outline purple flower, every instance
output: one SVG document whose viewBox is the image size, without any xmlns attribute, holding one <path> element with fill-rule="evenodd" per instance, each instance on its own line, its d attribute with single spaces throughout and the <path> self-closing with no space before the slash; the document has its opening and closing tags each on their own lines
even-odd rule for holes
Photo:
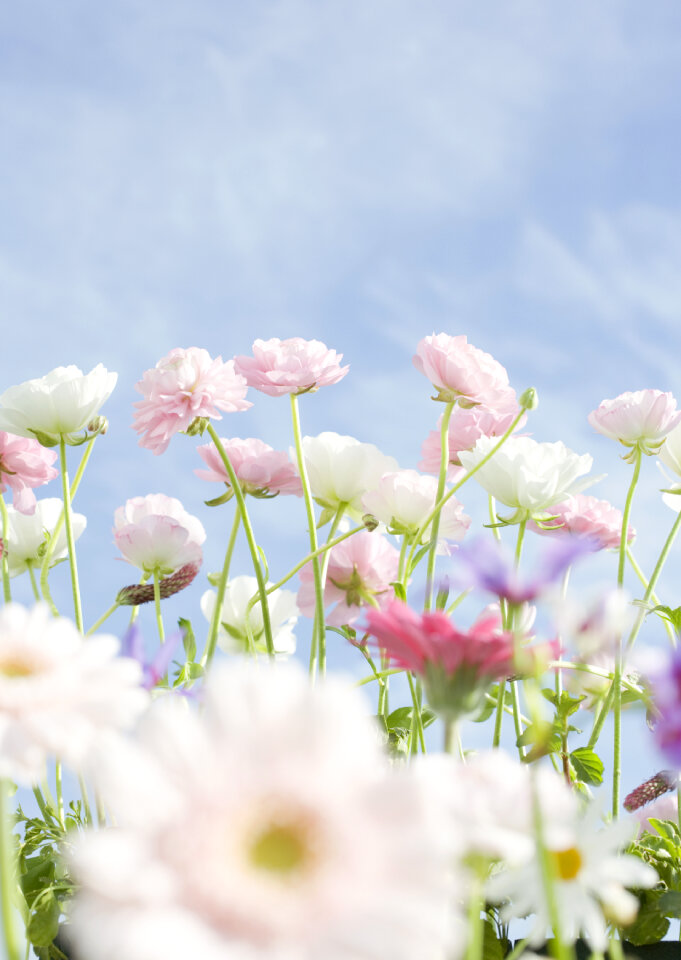
<svg viewBox="0 0 681 960">
<path fill-rule="evenodd" d="M 126 632 L 121 641 L 121 652 L 123 656 L 136 660 L 142 668 L 143 677 L 142 686 L 149 691 L 156 686 L 168 672 L 174 654 L 182 638 L 181 632 L 172 633 L 161 646 L 150 661 L 145 653 L 141 629 L 134 622 Z"/>
<path fill-rule="evenodd" d="M 673 650 L 647 674 L 652 690 L 654 702 L 658 715 L 654 730 L 654 736 L 660 750 L 677 768 L 681 768 L 681 651 Z"/>
<path fill-rule="evenodd" d="M 555 582 L 559 580 L 572 563 L 597 549 L 597 545 L 589 538 L 566 535 L 557 537 L 547 545 L 536 562 L 533 574 L 527 576 L 515 568 L 512 557 L 497 540 L 479 538 L 460 547 L 454 559 L 454 570 L 449 580 L 459 589 L 475 589 L 489 592 L 513 604 L 519 604 L 533 600 Z"/>
</svg>

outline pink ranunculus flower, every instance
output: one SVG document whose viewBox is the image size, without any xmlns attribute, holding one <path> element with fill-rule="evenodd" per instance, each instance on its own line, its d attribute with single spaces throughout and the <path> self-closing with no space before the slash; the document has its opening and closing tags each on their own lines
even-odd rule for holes
<svg viewBox="0 0 681 960">
<path fill-rule="evenodd" d="M 489 354 L 468 343 L 466 335 L 454 336 L 443 333 L 426 337 L 419 342 L 413 362 L 417 369 L 429 379 L 438 392 L 436 399 L 446 402 L 458 402 L 460 406 L 469 407 L 481 404 L 494 408 L 505 403 L 508 397 L 509 385 L 508 375 L 504 367 Z"/>
<path fill-rule="evenodd" d="M 418 531 L 435 504 L 438 483 L 435 477 L 420 474 L 414 470 L 403 470 L 384 474 L 375 490 L 364 494 L 362 501 L 365 510 L 387 525 L 391 533 L 415 537 Z M 462 540 L 471 522 L 459 501 L 452 496 L 442 508 L 439 533 L 443 541 L 448 540 L 458 541 Z M 427 542 L 430 537 L 431 522 L 422 535 L 421 542 Z M 448 552 L 446 544 L 442 541 L 441 550 Z"/>
<path fill-rule="evenodd" d="M 245 399 L 247 388 L 246 380 L 236 372 L 233 359 L 224 363 L 221 357 L 213 359 L 204 348 L 173 349 L 152 368 L 144 373 L 142 380 L 134 387 L 145 399 L 136 402 L 133 427 L 141 436 L 138 444 L 160 454 L 165 451 L 173 435 L 187 429 L 195 418 L 221 419 L 220 411 L 229 412 L 244 411 L 253 405 Z"/>
<path fill-rule="evenodd" d="M 621 512 L 607 501 L 583 494 L 577 494 L 563 502 L 552 506 L 549 510 L 551 517 L 545 522 L 537 523 L 531 519 L 527 527 L 540 534 L 563 533 L 589 537 L 602 549 L 616 549 L 620 546 L 623 517 Z M 636 536 L 634 528 L 629 524 L 627 538 L 627 542 L 631 542 Z"/>
<path fill-rule="evenodd" d="M 337 626 L 355 623 L 370 597 L 380 604 L 392 595 L 391 583 L 397 580 L 399 569 L 399 552 L 385 538 L 374 532 L 362 531 L 331 549 L 324 592 L 324 605 L 337 604 L 327 618 L 328 625 Z M 310 563 L 300 570 L 301 585 L 297 599 L 300 612 L 307 616 L 314 616 L 315 602 L 313 571 Z"/>
<path fill-rule="evenodd" d="M 0 492 L 4 493 L 8 486 L 13 492 L 13 507 L 21 513 L 32 515 L 36 508 L 36 499 L 32 489 L 43 485 L 56 477 L 59 473 L 52 465 L 58 457 L 56 451 L 43 446 L 35 439 L 17 436 L 10 433 L 0 432 Z"/>
<path fill-rule="evenodd" d="M 671 393 L 650 389 L 640 391 L 626 392 L 613 399 L 605 399 L 599 407 L 588 415 L 588 421 L 595 430 L 607 437 L 617 440 L 625 446 L 633 449 L 623 458 L 632 463 L 637 450 L 646 455 L 653 455 L 658 453 L 667 435 L 681 420 L 681 411 L 676 410 L 676 400 Z"/>
<path fill-rule="evenodd" d="M 343 356 L 319 341 L 296 337 L 284 340 L 273 338 L 266 341 L 258 339 L 253 343 L 253 357 L 243 355 L 235 357 L 235 367 L 238 373 L 245 377 L 248 385 L 271 396 L 280 396 L 286 394 L 298 394 L 315 391 L 321 386 L 337 383 L 345 376 L 349 368 L 339 366 Z"/>
<path fill-rule="evenodd" d="M 449 464 L 447 479 L 451 482 L 456 482 L 464 473 L 459 456 L 460 451 L 472 450 L 480 437 L 502 436 L 508 429 L 520 411 L 514 391 L 509 388 L 507 401 L 494 409 L 480 406 L 470 408 L 457 406 L 453 409 L 448 428 L 449 450 Z M 423 444 L 421 452 L 422 459 L 417 468 L 427 473 L 439 475 L 441 455 L 440 429 L 430 432 Z M 441 416 L 438 421 L 438 429 L 442 420 Z M 521 420 L 518 424 L 519 428 L 525 420 Z"/>
<path fill-rule="evenodd" d="M 221 438 L 221 442 L 244 492 L 259 497 L 280 494 L 291 494 L 302 497 L 302 485 L 298 471 L 285 452 L 277 451 L 259 439 Z M 194 471 L 197 476 L 204 480 L 225 483 L 231 491 L 230 479 L 222 460 L 214 444 L 210 443 L 196 448 L 209 469 Z"/>
<path fill-rule="evenodd" d="M 497 614 L 485 615 L 466 631 L 459 630 L 444 612 L 438 611 L 418 614 L 401 601 L 393 599 L 381 610 L 369 609 L 366 615 L 367 630 L 375 639 L 375 645 L 385 652 L 395 664 L 417 674 L 423 678 L 429 702 L 434 710 L 451 718 L 471 713 L 479 706 L 485 690 L 494 681 L 503 679 L 514 673 L 513 636 L 500 630 Z"/>
<path fill-rule="evenodd" d="M 147 574 L 157 573 L 162 576 L 170 574 L 187 564 L 202 564 L 202 545 L 206 538 L 205 530 L 197 518 L 187 513 L 179 500 L 160 494 L 151 494 L 144 497 L 131 498 L 115 511 L 113 532 L 116 545 L 127 561 Z"/>
</svg>

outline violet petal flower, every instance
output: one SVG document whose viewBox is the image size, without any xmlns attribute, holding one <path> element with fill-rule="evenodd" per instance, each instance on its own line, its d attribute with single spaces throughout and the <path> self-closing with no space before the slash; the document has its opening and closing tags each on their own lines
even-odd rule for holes
<svg viewBox="0 0 681 960">
<path fill-rule="evenodd" d="M 167 673 L 175 653 L 182 639 L 182 633 L 177 631 L 168 636 L 152 658 L 148 659 L 145 652 L 141 630 L 137 624 L 133 623 L 126 632 L 121 641 L 121 651 L 122 655 L 137 661 L 141 666 L 143 675 L 142 686 L 148 690 L 153 689 Z"/>
</svg>

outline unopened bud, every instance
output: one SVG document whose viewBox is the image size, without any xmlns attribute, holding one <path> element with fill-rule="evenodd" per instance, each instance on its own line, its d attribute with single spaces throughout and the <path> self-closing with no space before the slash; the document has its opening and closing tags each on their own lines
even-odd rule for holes
<svg viewBox="0 0 681 960">
<path fill-rule="evenodd" d="M 372 515 L 368 513 L 362 516 L 362 521 L 365 527 L 368 531 L 373 532 L 379 525 L 379 521 Z"/>
<path fill-rule="evenodd" d="M 104 435 L 108 430 L 109 423 L 107 418 L 101 415 L 92 419 L 87 425 L 87 431 L 91 436 Z"/>
<path fill-rule="evenodd" d="M 189 563 L 178 569 L 174 574 L 159 581 L 159 593 L 162 600 L 182 590 L 190 584 L 197 575 L 199 568 L 199 564 Z M 116 604 L 124 606 L 135 606 L 154 601 L 154 584 L 132 584 L 121 589 L 116 598 Z"/>
<path fill-rule="evenodd" d="M 535 388 L 528 388 L 523 392 L 519 398 L 519 403 L 522 408 L 526 410 L 535 410 L 538 406 L 538 395 Z"/>
<path fill-rule="evenodd" d="M 185 432 L 189 436 L 195 436 L 197 435 L 202 436 L 206 429 L 211 419 L 207 417 L 196 417 L 190 423 Z"/>
<path fill-rule="evenodd" d="M 639 786 L 624 799 L 623 806 L 629 812 L 636 810 L 663 795 L 677 788 L 678 776 L 674 771 L 662 770 Z"/>
</svg>

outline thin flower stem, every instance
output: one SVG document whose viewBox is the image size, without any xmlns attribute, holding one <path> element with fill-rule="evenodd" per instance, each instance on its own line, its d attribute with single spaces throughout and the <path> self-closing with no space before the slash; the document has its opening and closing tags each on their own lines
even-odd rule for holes
<svg viewBox="0 0 681 960">
<path fill-rule="evenodd" d="M 587 745 L 589 749 L 594 749 L 602 731 L 606 719 L 609 713 L 614 695 L 614 684 L 612 684 L 609 689 L 607 694 L 601 705 L 600 709 L 595 719 L 591 734 Z"/>
<path fill-rule="evenodd" d="M 621 771 L 621 725 L 622 687 L 621 683 L 623 660 L 622 636 L 618 635 L 615 653 L 615 667 L 613 679 L 613 768 L 612 813 L 613 819 L 617 819 L 619 815 L 619 806 Z M 634 470 L 625 503 L 619 549 L 619 556 L 617 586 L 622 590 L 624 579 L 627 536 L 633 497 L 640 473 L 642 456 L 641 451 L 637 447 L 634 462 Z M 652 588 L 649 583 L 650 590 L 654 589 L 654 582 Z"/>
<path fill-rule="evenodd" d="M 139 614 L 139 604 L 132 607 L 129 623 L 130 628 L 135 622 Z M 138 584 L 142 585 L 146 584 L 149 578 L 149 574 L 143 574 Z"/>
<path fill-rule="evenodd" d="M 330 558 L 330 545 L 341 521 L 347 505 L 346 503 L 341 503 L 338 507 L 331 523 L 325 546 L 325 550 L 323 554 L 317 554 L 322 556 L 322 562 L 320 575 L 322 596 L 325 588 Z M 314 669 L 314 660 L 316 653 L 316 643 L 312 643 L 310 651 L 309 671 L 312 673 Z M 387 679 L 386 681 L 386 690 L 387 688 Z"/>
<path fill-rule="evenodd" d="M 639 631 L 645 618 L 646 612 L 645 606 L 651 598 L 658 580 L 673 544 L 681 527 L 681 511 L 679 512 L 676 519 L 666 540 L 649 581 L 635 622 L 633 626 L 626 645 L 627 651 L 629 650 L 635 641 Z"/>
<path fill-rule="evenodd" d="M 504 705 L 506 684 L 506 680 L 504 679 L 499 682 L 496 703 L 496 711 L 492 747 L 497 748 L 500 746 L 501 732 L 503 713 L 505 708 Z"/>
<path fill-rule="evenodd" d="M 91 825 L 93 823 L 86 784 L 83 777 L 80 773 L 78 777 L 83 803 L 83 807 L 85 815 L 86 824 Z"/>
<path fill-rule="evenodd" d="M 358 526 L 319 547 L 314 553 L 310 553 L 298 563 L 282 578 L 274 584 L 267 588 L 267 594 L 269 595 L 289 581 L 297 572 L 305 566 L 316 556 L 318 557 L 323 555 L 333 547 L 357 533 L 367 529 L 363 526 Z"/>
<path fill-rule="evenodd" d="M 210 421 L 207 430 L 229 475 L 231 485 L 234 492 L 249 548 L 256 577 L 261 605 L 264 632 L 268 656 L 274 657 L 274 648 L 265 580 L 263 574 L 261 560 L 248 513 L 243 493 L 239 482 L 228 456 L 220 439 Z"/>
<path fill-rule="evenodd" d="M 518 960 L 519 956 L 520 958 L 529 942 L 529 937 L 524 939 L 517 942 L 516 943 L 512 951 L 506 956 L 505 960 Z"/>
<path fill-rule="evenodd" d="M 8 551 L 8 535 L 9 519 L 4 498 L 0 492 L 0 509 L 2 516 L 2 546 L 1 562 L 3 593 L 4 602 L 7 603 L 11 602 L 11 591 L 9 574 Z"/>
<path fill-rule="evenodd" d="M 304 457 L 297 396 L 290 393 L 291 412 L 298 469 L 301 479 L 307 516 L 311 552 L 315 595 L 315 611 L 312 635 L 313 653 L 311 653 L 310 675 L 314 677 L 316 670 L 323 676 L 326 670 L 325 615 L 321 567 L 317 553 L 318 547 L 315 516 L 309 480 Z"/>
<path fill-rule="evenodd" d="M 32 589 L 36 602 L 40 602 L 41 597 L 35 575 L 35 572 L 31 563 L 28 563 L 27 568 L 29 573 L 29 577 Z"/>
<path fill-rule="evenodd" d="M 409 541 L 406 536 L 402 538 L 398 566 L 398 581 L 401 583 L 406 594 L 408 574 L 406 569 L 407 553 L 409 546 Z"/>
<path fill-rule="evenodd" d="M 65 437 L 61 436 L 59 445 L 64 505 L 64 519 L 67 540 L 76 627 L 83 634 L 83 622 L 79 584 L 73 532 L 71 505 L 71 495 L 67 469 Z"/>
<path fill-rule="evenodd" d="M 409 751 L 410 755 L 418 754 L 419 746 L 422 753 L 426 753 L 424 733 L 421 708 L 421 685 L 419 680 L 415 679 L 411 671 L 407 670 L 406 675 L 408 680 L 412 702 L 412 712 L 409 742 Z"/>
<path fill-rule="evenodd" d="M 414 538 L 408 560 L 407 569 L 411 569 L 414 555 L 425 531 L 435 515 L 453 495 L 495 455 L 512 433 L 526 412 L 523 408 L 504 434 L 489 452 L 457 482 L 453 486 L 429 512 L 422 523 Z"/>
<path fill-rule="evenodd" d="M 154 602 L 158 633 L 161 645 L 163 645 L 165 641 L 165 635 L 161 607 L 160 584 L 160 576 L 159 569 L 155 568 L 153 573 L 154 587 Z"/>
<path fill-rule="evenodd" d="M 484 926 L 481 914 L 484 907 L 483 884 L 485 867 L 481 864 L 475 864 L 472 873 L 469 889 L 468 924 L 468 939 L 465 956 L 466 960 L 482 960 L 483 954 L 484 932 Z"/>
<path fill-rule="evenodd" d="M 96 632 L 99 628 L 120 606 L 120 604 L 116 602 L 104 613 L 100 616 L 90 628 L 86 631 L 85 636 L 89 636 Z"/>
<path fill-rule="evenodd" d="M 402 668 L 391 668 L 391 669 L 383 671 L 376 670 L 370 675 L 359 680 L 355 681 L 355 686 L 359 687 L 375 681 L 380 681 L 383 677 L 395 675 L 403 672 Z"/>
<path fill-rule="evenodd" d="M 449 424 L 454 406 L 454 402 L 448 402 L 443 413 L 440 431 L 441 454 L 436 499 L 436 504 L 443 500 L 449 461 Z M 428 555 L 426 582 L 426 592 L 424 604 L 424 610 L 430 610 L 432 605 L 432 596 L 441 512 L 441 508 L 434 513 L 432 522 Z"/>
<path fill-rule="evenodd" d="M 643 587 L 648 590 L 649 582 L 636 560 L 630 547 L 627 545 L 627 558 Z M 670 641 L 672 647 L 676 647 L 677 643 L 677 635 L 671 623 L 663 616 L 662 620 Z M 649 599 L 655 605 L 659 604 L 659 599 L 654 590 L 650 594 Z"/>
<path fill-rule="evenodd" d="M 65 830 L 64 808 L 62 785 L 62 768 L 61 761 L 57 760 L 55 764 L 55 783 L 56 805 L 56 811 L 59 822 L 63 829 Z"/>
<path fill-rule="evenodd" d="M 0 778 L 0 893 L 2 924 L 7 960 L 19 960 L 19 947 L 16 928 L 16 919 L 12 894 L 15 884 L 16 865 L 13 853 L 12 826 L 9 799 L 9 784 L 7 780 Z"/>
<path fill-rule="evenodd" d="M 216 600 L 211 619 L 206 647 L 201 661 L 205 669 L 210 665 L 216 648 L 219 631 L 220 620 L 233 552 L 241 519 L 239 511 L 235 511 L 220 578 L 218 585 Z"/>
<path fill-rule="evenodd" d="M 501 542 L 501 534 L 498 523 L 496 513 L 496 502 L 494 497 L 490 494 L 488 496 L 488 508 L 492 533 L 495 539 L 499 542 Z"/>
<path fill-rule="evenodd" d="M 489 704 L 498 705 L 498 698 L 486 692 L 485 699 Z M 526 725 L 531 722 L 528 717 L 521 713 L 520 716 L 521 722 Z M 511 707 L 504 705 L 502 710 L 511 717 L 513 712 Z"/>
<path fill-rule="evenodd" d="M 379 716 L 385 716 L 385 712 L 381 709 L 383 697 L 383 690 L 387 680 L 384 672 L 377 670 L 375 663 L 373 659 L 364 645 L 359 646 L 360 651 L 369 665 L 374 675 L 365 681 L 361 681 L 356 685 L 361 685 L 366 681 L 377 680 L 379 687 L 377 712 Z"/>
</svg>

